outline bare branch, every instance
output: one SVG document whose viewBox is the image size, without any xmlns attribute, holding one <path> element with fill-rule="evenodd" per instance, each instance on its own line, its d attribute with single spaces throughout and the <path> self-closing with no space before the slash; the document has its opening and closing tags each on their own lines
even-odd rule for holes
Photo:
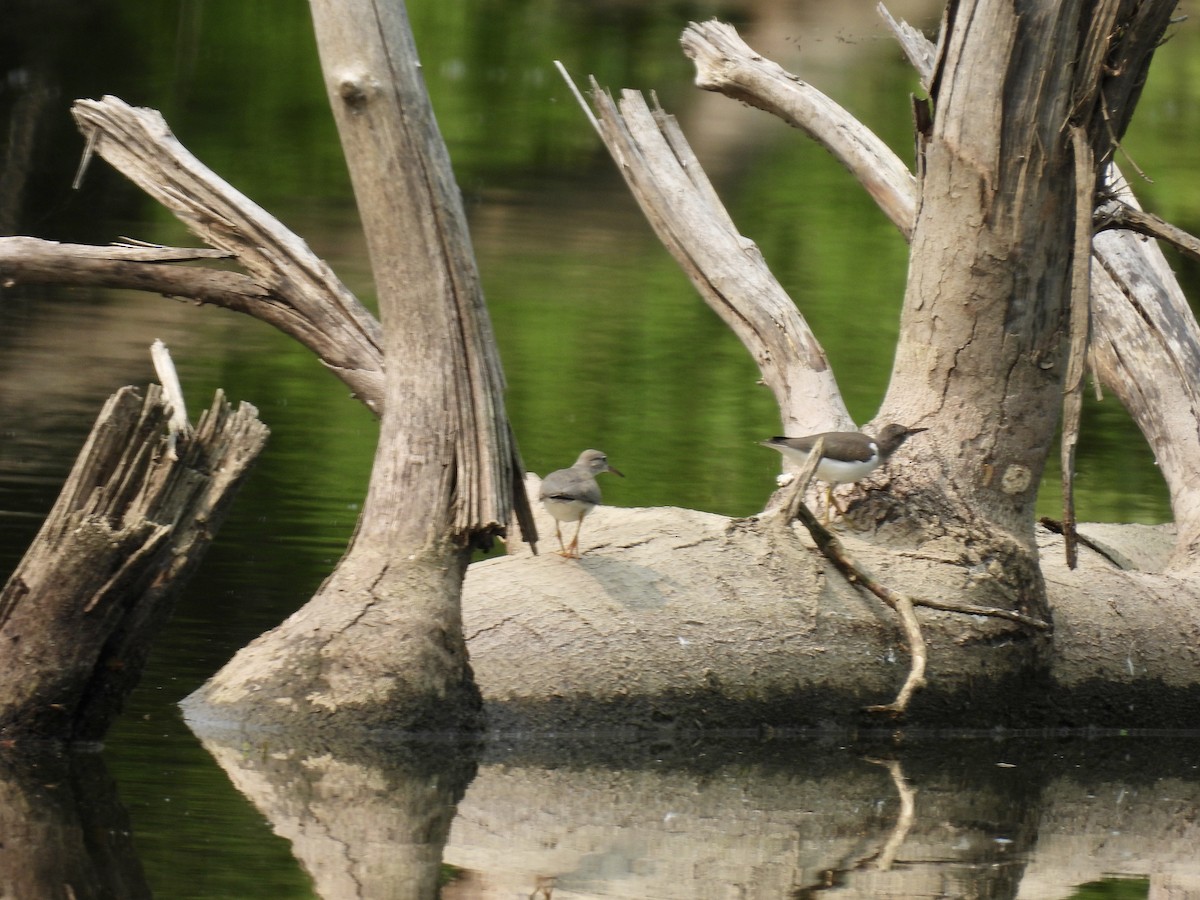
<svg viewBox="0 0 1200 900">
<path fill-rule="evenodd" d="M 888 146 L 847 111 L 818 90 L 753 51 L 730 25 L 714 21 L 688 25 L 680 39 L 686 54 L 696 63 L 696 86 L 706 90 L 718 92 L 771 113 L 803 131 L 823 146 L 859 180 L 886 215 L 908 238 L 916 216 L 917 188 L 913 174 Z"/>
<path fill-rule="evenodd" d="M 1069 349 L 1064 386 L 1062 437 L 1060 446 L 1063 502 L 1063 534 L 1067 566 L 1073 569 L 1077 565 L 1076 521 L 1073 490 L 1075 457 L 1080 428 L 1086 358 L 1090 337 L 1092 233 L 1091 219 L 1094 205 L 1095 181 L 1094 157 L 1085 129 L 1074 124 L 1070 129 L 1070 139 L 1075 161 L 1075 228 L 1069 312 Z"/>
<path fill-rule="evenodd" d="M 808 433 L 848 427 L 850 420 L 826 357 L 795 305 L 769 271 L 755 244 L 738 233 L 673 118 L 657 107 L 652 113 L 641 93 L 624 91 L 619 105 L 593 83 L 593 98 L 603 139 L 653 228 L 709 306 L 726 322 L 750 352 L 777 401 L 785 429 Z"/>
<path fill-rule="evenodd" d="M 1144 211 L 1117 199 L 1112 199 L 1102 204 L 1095 212 L 1095 226 L 1097 231 L 1124 229 L 1161 240 L 1175 247 L 1181 252 L 1200 261 L 1200 239 L 1155 215 Z"/>
<path fill-rule="evenodd" d="M 377 414 L 383 406 L 383 370 L 380 327 L 376 320 L 301 239 L 205 166 L 181 145 L 157 111 L 132 107 L 111 95 L 99 101 L 77 100 L 72 111 L 92 150 L 168 209 L 204 241 L 235 257 L 261 286 L 264 295 L 279 299 L 275 310 L 261 310 L 252 302 L 239 309 L 270 322 L 309 347 Z"/>
<path fill-rule="evenodd" d="M 295 318 L 295 313 L 248 276 L 233 271 L 169 265 L 165 263 L 229 257 L 221 250 L 161 247 L 151 248 L 65 244 L 25 236 L 0 237 L 0 279 L 5 287 L 21 284 L 51 284 L 143 290 L 250 313 L 273 324 L 273 319 L 282 316 Z"/>
<path fill-rule="evenodd" d="M 892 590 L 864 571 L 847 552 L 839 539 L 819 523 L 812 513 L 802 502 L 796 505 L 799 520 L 805 525 L 819 550 L 850 583 L 865 589 L 891 607 L 899 616 L 910 651 L 910 670 L 893 703 L 866 707 L 868 712 L 897 716 L 903 714 L 913 694 L 926 684 L 925 673 L 927 662 L 927 646 L 913 609 L 914 601 L 906 595 Z M 810 462 L 816 454 L 810 454 Z"/>
<path fill-rule="evenodd" d="M 923 87 L 929 92 L 932 74 L 936 58 L 936 48 L 919 30 L 902 20 L 895 19 L 881 1 L 876 10 L 893 33 L 910 63 L 919 75 Z"/>
<path fill-rule="evenodd" d="M 1089 361 L 1099 380 L 1113 389 L 1152 447 L 1171 493 L 1172 510 L 1179 536 L 1172 569 L 1200 569 L 1200 491 L 1192 474 L 1200 445 L 1195 422 L 1200 418 L 1200 390 L 1193 376 L 1200 367 L 1200 329 L 1158 244 L 1134 239 L 1131 232 L 1137 231 L 1171 243 L 1190 255 L 1200 254 L 1200 243 L 1191 235 L 1138 209 L 1135 198 L 1122 181 L 1115 165 L 1110 166 L 1109 186 L 1119 202 L 1108 202 L 1098 211 L 1092 252 L 1098 265 L 1091 266 L 1091 299 L 1094 330 Z M 903 28 L 902 42 L 917 45 L 905 48 L 924 84 L 930 83 L 938 49 L 913 29 Z M 779 102 L 767 96 L 757 99 L 743 95 L 739 99 L 770 112 Z M 818 122 L 797 123 L 810 135 L 829 129 Z M 914 222 L 909 220 L 896 223 L 904 234 L 910 235 Z M 815 118 L 825 114 L 824 109 L 816 105 L 807 111 Z M 744 64 L 768 65 L 755 55 Z M 1147 28 L 1148 22 L 1139 17 L 1137 29 Z M 1103 86 L 1106 100 L 1112 101 L 1107 83 Z"/>
</svg>

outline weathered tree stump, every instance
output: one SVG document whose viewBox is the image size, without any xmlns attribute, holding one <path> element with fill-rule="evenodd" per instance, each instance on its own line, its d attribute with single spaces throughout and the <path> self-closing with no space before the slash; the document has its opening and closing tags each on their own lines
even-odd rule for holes
<svg viewBox="0 0 1200 900">
<path fill-rule="evenodd" d="M 7 739 L 22 737 L 89 741 L 101 738 L 140 676 L 153 637 L 171 613 L 175 596 L 208 547 L 251 464 L 264 446 L 268 432 L 249 403 L 232 411 L 220 390 L 193 433 L 167 429 L 173 411 L 159 385 L 151 385 L 144 396 L 132 386 L 121 389 L 107 401 L 56 503 L 32 545 L 0 594 L 0 642 L 5 658 L 0 670 L 0 735 Z"/>
</svg>

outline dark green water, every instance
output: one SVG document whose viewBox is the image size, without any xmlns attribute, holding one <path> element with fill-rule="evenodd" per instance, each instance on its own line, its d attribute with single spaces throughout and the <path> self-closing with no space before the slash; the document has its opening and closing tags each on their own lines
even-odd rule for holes
<svg viewBox="0 0 1200 900">
<path fill-rule="evenodd" d="M 466 199 L 482 277 L 510 386 L 509 408 L 527 465 L 538 473 L 570 463 L 581 447 L 601 446 L 628 477 L 605 482 L 606 501 L 620 505 L 677 505 L 733 515 L 755 513 L 772 489 L 778 458 L 755 443 L 778 430 L 776 411 L 748 355 L 699 299 L 653 236 L 551 64 L 560 58 L 580 82 L 592 73 L 605 87 L 651 89 L 680 121 L 742 231 L 758 245 L 823 342 L 857 421 L 871 418 L 886 383 L 905 273 L 906 247 L 893 228 L 824 152 L 763 114 L 695 90 L 677 38 L 686 21 L 718 15 L 737 23 L 752 44 L 828 92 L 875 128 L 904 158 L 911 156 L 908 99 L 917 82 L 865 2 L 777 8 L 774 4 L 415 0 L 409 6 L 431 94 Z M 146 678 L 104 754 L 129 817 L 146 879 L 156 897 L 313 897 L 313 873 L 296 864 L 291 848 L 183 727 L 173 706 L 242 645 L 301 605 L 339 557 L 355 521 L 374 450 L 376 423 L 308 354 L 261 324 L 232 314 L 124 292 L 19 289 L 0 294 L 0 552 L 7 572 L 28 545 L 104 398 L 119 386 L 153 379 L 147 348 L 156 337 L 170 345 L 191 404 L 199 409 L 217 387 L 258 407 L 272 431 L 271 443 L 152 659 Z M 322 88 L 306 4 L 257 0 L 6 5 L 0 60 L 9 78 L 0 91 L 7 126 L 32 141 L 30 153 L 5 157 L 14 188 L 0 200 L 0 226 L 12 233 L 103 243 L 125 236 L 161 243 L 192 243 L 182 227 L 98 161 L 78 193 L 69 188 L 82 145 L 67 112 L 71 99 L 109 93 L 162 111 L 177 135 L 197 156 L 303 236 L 368 304 L 372 285 L 347 177 Z M 1200 41 L 1187 25 L 1160 54 L 1126 147 L 1152 181 L 1136 186 L 1147 206 L 1193 232 L 1200 231 L 1200 193 L 1194 149 L 1200 139 Z M 659 789 L 674 798 L 671 822 L 707 784 L 802 782 L 816 766 L 812 748 L 797 748 L 792 770 L 775 756 L 740 769 L 726 757 L 706 770 L 703 750 L 672 749 L 668 763 L 688 773 L 665 786 L 620 783 L 611 760 L 580 762 L 578 779 L 537 781 L 555 761 L 495 751 L 476 785 L 535 784 L 533 798 L 512 787 L 512 803 L 536 806 L 551 792 L 628 791 L 646 807 Z M 1159 522 L 1170 516 L 1151 452 L 1113 400 L 1088 402 L 1078 466 L 1078 510 L 1083 520 Z M 657 896 L 653 876 L 633 888 L 630 873 L 679 855 L 642 825 L 603 840 L 628 844 L 620 862 L 593 846 L 576 848 L 568 895 Z M 1127 790 L 1191 805 L 1198 783 L 1190 759 L 1168 774 L 1150 774 L 1139 771 L 1113 774 L 1095 794 L 1117 818 Z M 871 772 L 859 803 L 880 806 L 873 825 L 885 836 L 895 813 L 895 792 L 887 777 L 843 747 L 824 794 Z M 990 854 L 1015 830 L 1020 866 L 1039 862 L 1032 838 L 1044 809 L 1026 793 L 996 829 Z M 956 769 L 936 790 L 1004 794 L 991 780 L 999 755 L 982 771 Z M 566 815 L 543 833 L 530 825 L 516 845 L 589 826 L 606 836 L 599 814 L 585 827 Z M 1145 860 L 1120 874 L 1191 873 L 1137 845 Z M 489 860 L 476 835 L 446 859 L 467 870 Z M 1145 896 L 1142 879 L 1105 886 L 1083 896 Z M 711 865 L 699 882 L 730 889 L 746 875 Z M 912 2 L 895 8 L 924 26 L 936 21 L 936 4 Z M 802 826 L 784 821 L 768 840 L 801 841 Z M 1178 262 L 1185 288 L 1200 297 L 1198 270 Z M 1043 493 L 1042 513 L 1057 514 L 1053 483 Z M 828 859 L 857 859 L 848 847 L 827 847 Z M 1002 878 L 986 896 L 1018 896 Z M 1037 781 L 1043 793 L 1071 792 L 1050 779 Z M 484 887 L 455 896 L 513 896 Z M 1153 846 L 1156 831 L 1127 827 Z M 811 884 L 819 865 L 792 884 Z M 695 821 L 722 814 L 717 802 Z"/>
</svg>

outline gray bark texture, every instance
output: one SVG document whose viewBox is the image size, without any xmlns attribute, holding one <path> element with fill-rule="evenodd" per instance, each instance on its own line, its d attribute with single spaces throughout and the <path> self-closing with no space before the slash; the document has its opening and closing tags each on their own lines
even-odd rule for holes
<svg viewBox="0 0 1200 900">
<path fill-rule="evenodd" d="M 1078 569 L 1063 565 L 1061 539 L 1034 529 L 1033 500 L 1054 435 L 1067 365 L 1078 192 L 1094 197 L 1175 3 L 1150 3 L 1132 7 L 952 2 L 936 53 L 909 54 L 935 63 L 928 77 L 936 115 L 920 139 L 916 181 L 903 177 L 890 154 L 873 166 L 861 150 L 880 145 L 852 133 L 864 127 L 813 98 L 813 89 L 752 52 L 726 25 L 691 26 L 682 39 L 703 86 L 782 115 L 822 141 L 863 181 L 914 247 L 893 381 L 878 419 L 932 428 L 903 447 L 885 471 L 841 493 L 853 499 L 842 539 L 867 573 L 916 599 L 927 640 L 929 686 L 909 711 L 921 723 L 990 725 L 1185 724 L 1198 692 L 1196 592 L 1179 567 L 1192 559 L 1189 520 L 1163 532 L 1086 526 Z M 890 611 L 834 573 L 801 532 L 783 535 L 766 521 L 737 521 L 680 510 L 603 510 L 588 520 L 596 555 L 565 571 L 555 559 L 488 562 L 471 571 L 463 604 L 476 669 L 497 728 L 565 727 L 581 706 L 592 723 L 641 730 L 684 727 L 869 723 L 861 707 L 881 703 L 900 685 L 907 651 Z M 1143 320 L 1169 323 L 1164 336 L 1144 330 L 1144 352 L 1126 361 L 1111 341 L 1109 372 L 1119 395 L 1139 417 L 1160 418 L 1155 434 L 1197 431 L 1195 414 L 1162 411 L 1130 388 L 1144 378 L 1163 380 L 1163 395 L 1188 396 L 1190 387 L 1170 360 L 1186 358 L 1194 327 L 1169 327 L 1192 318 L 1163 303 L 1171 291 L 1145 283 L 1137 274 L 1158 250 L 1138 254 L 1123 277 L 1116 238 L 1093 247 L 1092 315 L 1106 325 L 1135 301 L 1157 309 Z M 689 274 L 720 270 L 703 241 L 678 241 L 690 232 L 655 191 L 677 177 L 671 161 L 627 146 L 651 146 L 670 131 L 667 117 L 643 115 L 641 98 L 626 91 L 618 107 L 597 97 L 602 134 L 623 133 L 613 153 L 656 229 L 673 237 Z M 1053 636 L 1012 621 L 946 611 L 965 604 L 1006 610 L 1054 623 Z M 1083 129 L 1093 164 L 1084 184 L 1077 183 L 1067 123 Z M 1177 511 L 1187 511 L 1189 478 L 1180 459 L 1172 492 Z M 1179 347 L 1171 357 L 1147 348 L 1156 339 Z M 719 299 L 733 307 L 754 301 L 731 292 Z M 671 138 L 673 154 L 685 171 L 687 155 Z M 786 334 L 777 341 L 805 346 L 804 335 Z"/>
<path fill-rule="evenodd" d="M 480 704 L 462 635 L 460 601 L 462 579 L 471 550 L 505 533 L 511 515 L 533 536 L 522 485 L 522 469 L 503 406 L 503 378 L 480 288 L 461 201 L 444 144 L 433 117 L 403 4 L 369 0 L 313 0 L 311 5 L 327 89 L 343 143 L 367 239 L 380 304 L 386 381 L 380 440 L 368 494 L 351 547 L 309 604 L 278 628 L 254 641 L 187 702 L 192 709 L 308 728 L 322 722 L 413 731 L 475 728 L 479 725 Z"/>
</svg>

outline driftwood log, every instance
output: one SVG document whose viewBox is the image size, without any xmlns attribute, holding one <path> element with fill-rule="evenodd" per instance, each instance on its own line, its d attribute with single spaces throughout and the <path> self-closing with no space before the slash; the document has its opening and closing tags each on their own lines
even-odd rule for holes
<svg viewBox="0 0 1200 900">
<path fill-rule="evenodd" d="M 725 25 L 690 26 L 683 39 L 701 85 L 779 114 L 831 146 L 914 247 L 896 374 L 882 416 L 933 428 L 869 481 L 841 491 L 852 502 L 843 543 L 868 572 L 916 603 L 928 648 L 927 689 L 913 712 L 925 721 L 1127 723 L 1183 709 L 1200 682 L 1194 660 L 1178 650 L 1181 635 L 1200 632 L 1188 573 L 1196 557 L 1195 403 L 1185 377 L 1197 348 L 1195 323 L 1153 246 L 1111 230 L 1093 241 L 1091 365 L 1126 403 L 1153 443 L 1171 489 L 1177 529 L 1152 533 L 1153 554 L 1138 546 L 1146 532 L 1087 534 L 1078 572 L 1064 571 L 1045 552 L 1055 539 L 1034 528 L 1033 499 L 1051 445 L 1067 369 L 1066 336 L 1083 336 L 1079 299 L 1082 199 L 1111 202 L 1117 180 L 1107 166 L 1174 4 L 1161 0 L 1129 9 L 1048 4 L 1032 25 L 1001 2 L 955 2 L 937 48 L 896 26 L 935 99 L 936 117 L 919 117 L 917 166 L 911 173 L 868 130 L 795 77 L 749 50 Z M 495 723 L 519 728 L 597 723 L 675 727 L 856 721 L 861 706 L 888 700 L 903 681 L 907 650 L 889 610 L 831 572 L 803 534 L 682 510 L 600 510 L 593 520 L 603 544 L 577 565 L 521 555 L 476 566 L 468 577 L 463 611 L 474 668 Z M 752 243 L 736 233 L 670 117 L 628 92 L 615 102 L 597 94 L 597 124 L 661 238 L 755 356 L 790 428 L 841 427 L 846 415 L 820 348 L 769 278 Z M 285 629 L 318 635 L 298 656 L 270 642 L 256 648 L 224 675 L 220 704 L 212 687 L 190 701 L 191 715 L 258 715 L 274 696 L 279 716 L 307 728 L 335 720 L 395 726 L 396 676 L 379 668 L 411 632 L 399 592 L 367 601 L 367 614 L 347 602 L 379 582 L 336 576 L 326 586 L 329 609 L 296 616 Z M 326 59 L 330 96 L 352 133 L 376 113 L 383 84 L 353 52 Z M 357 372 L 384 373 L 381 348 L 354 338 L 362 354 L 339 351 L 322 358 L 356 359 Z M 125 169 L 122 124 L 96 138 L 96 151 Z M 452 637 L 456 626 L 452 606 L 434 602 L 417 613 Z M 1032 91 L 1035 71 L 1052 73 L 1043 93 L 995 94 L 986 85 L 1010 83 Z M 164 127 L 138 131 L 138 149 L 175 143 Z M 189 201 L 175 211 L 188 224 L 205 222 L 202 204 Z M 324 313 L 354 320 L 339 288 Z M 451 565 L 432 589 L 453 592 L 459 572 Z M 1075 153 L 1067 124 L 1081 130 L 1091 156 Z M 396 465 L 388 446 L 406 433 L 386 430 L 380 458 Z M 218 224 L 248 208 L 240 202 L 221 208 Z M 371 640 L 355 640 L 350 625 L 369 622 Z M 263 278 L 268 291 L 286 291 L 289 280 Z M 1011 612 L 1008 620 L 968 612 L 979 608 Z M 1053 620 L 1053 635 L 1022 623 Z M 1120 314 L 1109 315 L 1099 297 L 1105 290 Z M 371 334 L 371 324 L 341 322 L 353 332 Z M 333 49 L 346 37 L 326 22 Z M 97 119 L 120 113 L 111 98 Z M 398 550 L 375 556 L 380 572 Z M 380 378 L 357 381 L 360 397 Z"/>
</svg>

